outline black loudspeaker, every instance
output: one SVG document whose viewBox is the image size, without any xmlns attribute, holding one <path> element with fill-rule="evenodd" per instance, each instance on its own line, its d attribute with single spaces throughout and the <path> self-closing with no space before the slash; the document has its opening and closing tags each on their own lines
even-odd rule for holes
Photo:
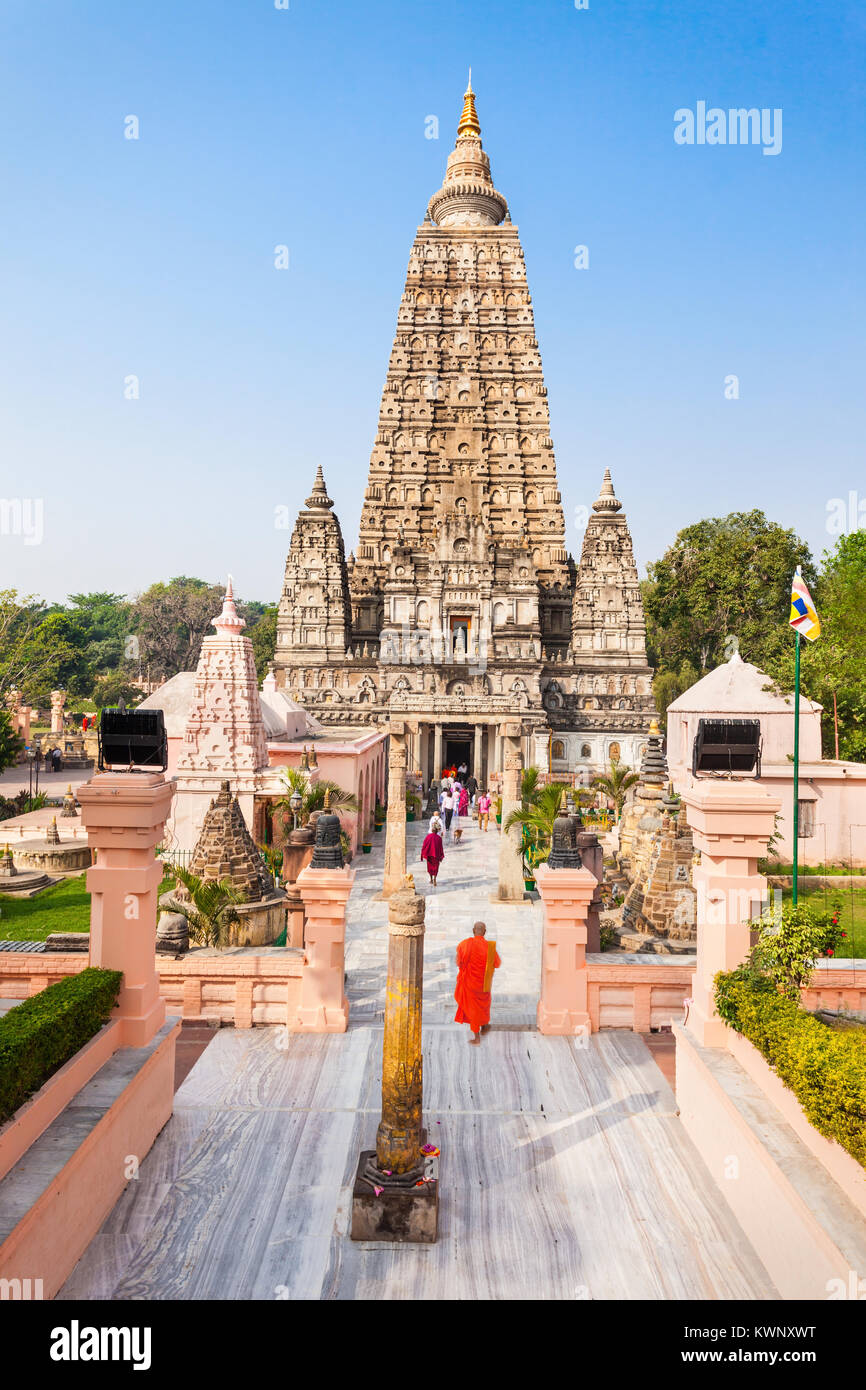
<svg viewBox="0 0 866 1390">
<path fill-rule="evenodd" d="M 693 746 L 692 772 L 695 777 L 711 775 L 756 779 L 760 777 L 761 732 L 759 720 L 743 719 L 714 720 L 701 718 Z"/>
<path fill-rule="evenodd" d="M 167 738 L 162 710 L 128 710 L 116 708 L 105 708 L 101 713 L 99 728 L 99 770 L 109 767 L 129 769 L 133 767 L 164 771 L 167 766 Z"/>
</svg>

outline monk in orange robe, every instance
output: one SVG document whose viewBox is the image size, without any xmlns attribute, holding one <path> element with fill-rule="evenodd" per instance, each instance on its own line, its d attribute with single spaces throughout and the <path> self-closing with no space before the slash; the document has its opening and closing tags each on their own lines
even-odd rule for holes
<svg viewBox="0 0 866 1390">
<path fill-rule="evenodd" d="M 480 1034 L 489 1030 L 493 971 L 502 964 L 497 953 L 495 941 L 486 941 L 486 925 L 482 922 L 475 922 L 473 929 L 473 936 L 462 941 L 457 948 L 458 977 L 455 992 L 457 1007 L 455 1022 L 468 1024 L 471 1032 L 470 1043 L 477 1045 L 480 1041 Z"/>
</svg>

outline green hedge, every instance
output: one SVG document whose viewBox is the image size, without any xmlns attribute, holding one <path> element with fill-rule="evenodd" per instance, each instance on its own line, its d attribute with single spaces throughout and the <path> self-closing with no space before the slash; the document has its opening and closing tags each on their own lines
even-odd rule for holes
<svg viewBox="0 0 866 1390">
<path fill-rule="evenodd" d="M 722 1018 L 755 1045 L 788 1088 L 795 1094 L 807 1118 L 820 1133 L 837 1142 L 866 1168 L 866 1033 L 862 1030 L 837 1030 L 826 1025 L 793 1001 L 780 995 L 771 981 L 752 972 L 746 966 L 715 977 L 716 1008 Z"/>
<path fill-rule="evenodd" d="M 6 1120 L 61 1067 L 98 1032 L 108 1020 L 117 1001 L 122 980 L 121 972 L 90 967 L 50 986 L 10 1010 L 0 1021 L 0 1124 Z"/>
</svg>

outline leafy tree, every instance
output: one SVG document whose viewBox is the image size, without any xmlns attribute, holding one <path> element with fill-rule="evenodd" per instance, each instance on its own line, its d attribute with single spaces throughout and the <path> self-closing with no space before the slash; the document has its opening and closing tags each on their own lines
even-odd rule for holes
<svg viewBox="0 0 866 1390">
<path fill-rule="evenodd" d="M 189 925 L 189 935 L 197 944 L 219 948 L 227 944 L 230 928 L 241 920 L 235 908 L 246 900 L 245 895 L 233 885 L 229 877 L 219 881 L 202 879 L 179 865 L 170 865 L 169 871 L 186 892 L 182 895 L 168 894 L 160 900 L 160 911 L 176 912 L 185 917 Z"/>
<path fill-rule="evenodd" d="M 248 624 L 247 633 L 251 641 L 255 658 L 257 675 L 260 681 L 267 674 L 269 663 L 273 662 L 275 654 L 277 631 L 277 604 L 261 605 L 244 605 L 238 605 Z M 261 609 L 261 613 L 255 614 L 255 608 Z M 253 610 L 248 617 L 248 609 Z"/>
<path fill-rule="evenodd" d="M 665 726 L 667 710 L 670 704 L 700 679 L 700 674 L 687 658 L 677 671 L 661 670 L 656 672 L 653 683 L 653 692 L 657 710 L 661 721 Z"/>
<path fill-rule="evenodd" d="M 810 549 L 794 532 L 768 520 L 761 510 L 704 520 L 682 530 L 660 560 L 648 566 L 648 580 L 643 589 L 651 662 L 661 670 L 680 673 L 686 660 L 702 675 L 730 655 L 730 638 L 737 638 L 742 657 L 765 669 L 779 652 L 780 626 L 788 621 L 792 575 L 799 564 L 810 587 L 816 579 Z"/>
<path fill-rule="evenodd" d="M 549 843 L 552 838 L 553 823 L 559 814 L 563 792 L 569 789 L 561 784 L 549 784 L 535 790 L 531 800 L 513 809 L 507 818 L 503 828 L 505 833 L 517 824 L 530 829 L 535 838 Z"/>
<path fill-rule="evenodd" d="M 285 828 L 292 829 L 294 816 L 290 797 L 297 791 L 301 797 L 301 804 L 298 813 L 298 826 L 306 826 L 313 812 L 324 810 L 326 792 L 330 792 L 329 804 L 332 811 L 357 811 L 360 806 L 355 795 L 345 791 L 333 781 L 323 780 L 310 784 L 302 770 L 294 768 L 285 768 L 282 775 L 286 786 L 286 793 L 274 803 L 274 810 L 281 815 Z"/>
<path fill-rule="evenodd" d="M 821 633 L 817 641 L 801 643 L 801 693 L 823 705 L 822 734 L 824 756 L 835 757 L 835 726 L 838 719 L 840 758 L 866 761 L 866 531 L 841 536 L 833 550 L 823 553 L 821 574 L 812 592 L 821 622 Z M 787 693 L 793 691 L 795 645 L 792 631 L 786 621 L 780 632 L 777 650 L 765 667 L 779 689 Z"/>
<path fill-rule="evenodd" d="M 69 682 L 70 694 L 92 697 L 93 685 L 98 678 L 123 672 L 127 680 L 135 679 L 139 669 L 137 641 L 131 631 L 132 605 L 121 595 L 107 592 L 69 594 L 70 607 L 67 611 L 78 630 L 86 670 Z"/>
<path fill-rule="evenodd" d="M 26 703 L 45 704 L 52 688 L 60 684 L 62 675 L 80 659 L 69 638 L 69 629 L 56 613 L 49 613 L 45 604 L 34 595 L 19 596 L 15 589 L 0 590 L 0 695 L 7 695 L 11 689 L 17 687 Z"/>
<path fill-rule="evenodd" d="M 212 618 L 220 611 L 224 591 L 222 585 L 211 585 L 202 580 L 181 576 L 164 583 L 159 582 L 152 585 L 134 601 L 132 616 L 133 624 L 140 641 L 141 659 L 151 665 L 154 674 L 161 674 L 166 680 L 181 671 L 194 669 L 197 663 L 203 638 L 211 629 Z"/>
<path fill-rule="evenodd" d="M 613 801 L 615 810 L 615 819 L 619 821 L 626 799 L 628 790 L 638 781 L 639 773 L 632 772 L 627 765 L 613 759 L 609 765 L 609 772 L 605 774 L 597 774 L 592 781 L 592 786 L 598 788 Z"/>
<path fill-rule="evenodd" d="M 93 687 L 92 698 L 98 709 L 117 705 L 122 698 L 127 708 L 133 708 L 143 698 L 141 689 L 131 685 L 122 671 L 116 671 L 98 678 Z"/>
<path fill-rule="evenodd" d="M 13 765 L 24 746 L 23 742 L 13 730 L 10 715 L 5 711 L 0 711 L 0 772 Z"/>
</svg>

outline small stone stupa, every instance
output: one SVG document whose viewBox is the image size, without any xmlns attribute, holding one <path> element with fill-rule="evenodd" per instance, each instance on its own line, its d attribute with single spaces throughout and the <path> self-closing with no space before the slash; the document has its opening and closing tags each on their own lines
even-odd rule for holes
<svg viewBox="0 0 866 1390">
<path fill-rule="evenodd" d="M 236 907 L 240 922 L 231 929 L 229 946 L 258 946 L 271 944 L 283 930 L 286 920 L 286 893 L 275 886 L 274 880 L 252 839 L 236 797 L 232 795 L 230 783 L 224 780 L 206 815 L 188 866 L 189 872 L 204 881 L 221 881 L 228 878 L 245 900 Z M 188 894 L 179 886 L 168 898 L 184 899 Z M 169 918 L 165 928 L 171 933 L 177 925 Z M 179 949 L 172 936 L 173 949 Z M 161 934 L 158 930 L 157 939 L 159 948 Z"/>
<path fill-rule="evenodd" d="M 686 821 L 685 810 L 669 790 L 661 803 L 661 820 L 654 828 L 644 822 L 655 821 L 655 816 L 643 817 L 636 832 L 634 862 L 635 876 L 624 902 L 620 942 L 623 949 L 664 953 L 694 950 L 697 935 L 696 916 L 696 894 L 691 881 L 691 869 L 694 857 L 692 833 Z"/>
<path fill-rule="evenodd" d="M 236 889 L 243 893 L 247 902 L 258 902 L 275 892 L 274 880 L 253 841 L 236 798 L 232 795 L 229 781 L 224 780 L 204 819 L 199 837 L 188 866 L 191 873 L 205 880 L 230 879 Z"/>
<path fill-rule="evenodd" d="M 638 826 L 646 815 L 658 816 L 658 825 L 661 817 L 660 807 L 668 782 L 668 771 L 662 745 L 663 741 L 658 720 L 653 719 L 649 733 L 647 747 L 642 760 L 634 800 L 622 813 L 619 841 L 618 865 L 630 882 L 634 876 L 633 868 L 634 844 Z"/>
</svg>

